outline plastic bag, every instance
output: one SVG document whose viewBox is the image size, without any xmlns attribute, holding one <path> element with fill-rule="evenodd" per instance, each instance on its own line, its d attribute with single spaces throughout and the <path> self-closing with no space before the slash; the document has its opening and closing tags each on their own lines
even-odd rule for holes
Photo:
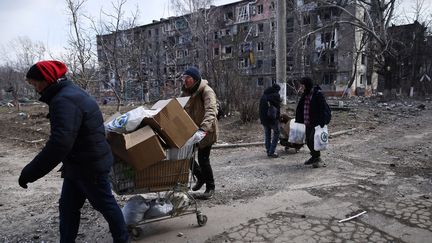
<svg viewBox="0 0 432 243">
<path fill-rule="evenodd" d="M 173 206 L 171 202 L 159 199 L 155 199 L 150 202 L 150 208 L 145 212 L 144 217 L 146 219 L 156 218 L 165 216 L 169 214 L 173 210 Z"/>
<path fill-rule="evenodd" d="M 290 123 L 290 127 L 288 141 L 289 143 L 298 144 L 304 144 L 305 142 L 305 125 L 300 123 L 296 123 L 294 119 L 291 119 Z"/>
<path fill-rule="evenodd" d="M 180 214 L 190 206 L 190 200 L 186 194 L 184 193 L 179 192 L 175 192 L 168 195 L 169 200 L 172 204 L 175 209 L 175 214 Z"/>
<path fill-rule="evenodd" d="M 141 106 L 139 107 L 119 116 L 108 122 L 105 126 L 106 131 L 120 133 L 124 133 L 131 132 L 137 129 L 137 128 L 141 123 L 144 118 L 148 117 L 152 117 L 157 114 L 160 110 L 161 109 L 155 110 L 146 110 Z"/>
<path fill-rule="evenodd" d="M 150 205 L 146 202 L 145 198 L 139 195 L 130 198 L 122 209 L 123 216 L 126 224 L 129 225 L 135 225 L 141 221 L 144 217 L 145 213 L 150 207 Z"/>
<path fill-rule="evenodd" d="M 197 130 L 191 138 L 186 142 L 184 146 L 189 146 L 200 142 L 205 137 L 207 133 L 205 131 L 201 130 Z"/>
<path fill-rule="evenodd" d="M 314 150 L 319 151 L 326 150 L 328 146 L 328 139 L 329 135 L 327 125 L 325 125 L 322 129 L 319 125 L 315 127 L 314 142 Z"/>
</svg>

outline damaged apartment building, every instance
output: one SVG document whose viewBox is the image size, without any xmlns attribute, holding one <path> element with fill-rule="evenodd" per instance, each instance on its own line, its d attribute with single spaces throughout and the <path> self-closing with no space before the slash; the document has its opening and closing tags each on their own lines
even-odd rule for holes
<svg viewBox="0 0 432 243">
<path fill-rule="evenodd" d="M 210 6 L 182 16 L 172 17 L 141 26 L 97 36 L 98 59 L 105 91 L 109 92 L 109 85 L 114 86 L 124 100 L 149 101 L 180 95 L 181 83 L 178 77 L 188 66 L 197 66 L 209 81 L 221 98 L 234 90 L 242 89 L 259 92 L 273 83 L 281 81 L 276 80 L 276 48 L 275 37 L 277 29 L 276 12 L 277 0 L 244 0 L 220 6 Z M 351 25 L 333 25 L 329 23 L 342 15 L 338 9 L 320 5 L 316 1 L 298 0 L 287 0 L 286 5 L 286 65 L 288 93 L 294 93 L 295 81 L 305 75 L 310 75 L 330 94 L 342 94 L 345 90 L 349 94 L 368 95 L 377 89 L 377 76 L 368 65 L 367 57 L 361 55 L 362 49 L 368 47 L 359 45 L 363 33 Z M 363 14 L 361 9 L 352 7 L 349 11 L 358 16 Z M 346 89 L 351 80 L 352 86 Z"/>
</svg>

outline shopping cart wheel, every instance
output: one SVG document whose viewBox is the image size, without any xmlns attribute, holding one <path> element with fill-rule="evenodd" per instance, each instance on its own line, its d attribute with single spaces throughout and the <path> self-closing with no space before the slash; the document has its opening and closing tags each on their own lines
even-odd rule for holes
<svg viewBox="0 0 432 243">
<path fill-rule="evenodd" d="M 207 222 L 207 216 L 202 214 L 197 214 L 197 221 L 199 226 L 204 226 Z"/>
<path fill-rule="evenodd" d="M 139 227 L 132 227 L 129 229 L 129 233 L 133 236 L 132 237 L 135 239 L 139 238 L 142 232 L 142 229 Z"/>
</svg>

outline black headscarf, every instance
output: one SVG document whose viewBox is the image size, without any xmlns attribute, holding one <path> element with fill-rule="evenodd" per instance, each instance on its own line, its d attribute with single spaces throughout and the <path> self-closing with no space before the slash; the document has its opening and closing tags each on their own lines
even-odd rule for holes
<svg viewBox="0 0 432 243">
<path fill-rule="evenodd" d="M 313 80 L 309 77 L 305 76 L 307 77 L 302 77 L 300 80 L 300 84 L 303 84 L 305 87 L 304 94 L 309 94 L 313 87 Z"/>
</svg>

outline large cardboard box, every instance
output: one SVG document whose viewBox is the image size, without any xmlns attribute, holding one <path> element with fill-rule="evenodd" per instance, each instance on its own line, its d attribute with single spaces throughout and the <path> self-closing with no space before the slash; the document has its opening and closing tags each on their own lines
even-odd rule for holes
<svg viewBox="0 0 432 243">
<path fill-rule="evenodd" d="M 131 133 L 125 134 L 121 134 L 110 132 L 107 138 L 111 146 L 113 153 L 124 161 L 129 164 L 138 171 L 142 170 L 162 160 L 166 157 L 166 152 L 164 148 L 163 148 L 157 135 L 149 126 L 145 126 Z"/>
<path fill-rule="evenodd" d="M 149 125 L 156 131 L 167 144 L 171 147 L 179 148 L 183 146 L 190 137 L 196 132 L 198 128 L 194 122 L 189 116 L 177 99 L 173 99 L 165 100 L 161 100 L 152 106 L 151 110 L 160 110 L 157 114 L 152 117 L 148 117 L 144 118 L 142 124 Z"/>
</svg>

